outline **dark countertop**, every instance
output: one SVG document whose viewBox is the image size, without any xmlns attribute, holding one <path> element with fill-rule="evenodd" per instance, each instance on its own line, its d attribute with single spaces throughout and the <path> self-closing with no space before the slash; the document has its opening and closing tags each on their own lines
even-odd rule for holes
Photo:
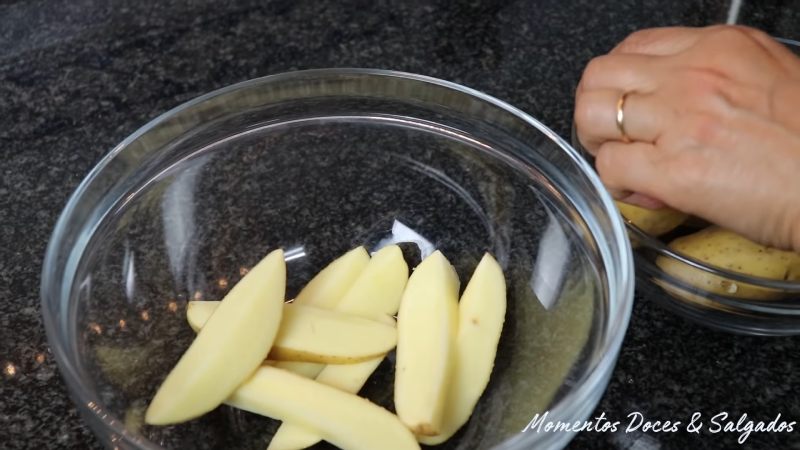
<svg viewBox="0 0 800 450">
<path fill-rule="evenodd" d="M 611 2 L 574 1 L 372 2 L 253 1 L 213 2 L 207 0 L 155 2 L 77 0 L 69 3 L 40 0 L 0 3 L 0 269 L 0 448 L 100 448 L 73 408 L 48 349 L 39 310 L 39 279 L 46 241 L 70 193 L 106 151 L 155 115 L 202 93 L 249 78 L 295 69 L 338 66 L 375 67 L 421 73 L 468 85 L 515 104 L 567 137 L 571 122 L 572 92 L 585 63 L 637 28 L 661 25 L 701 25 L 726 21 L 730 4 L 717 0 L 684 0 L 677 2 L 634 0 Z M 770 420 L 777 415 L 800 421 L 800 338 L 762 338 L 735 336 L 702 329 L 664 311 L 647 298 L 637 297 L 632 321 L 609 388 L 595 413 L 622 420 L 635 410 L 654 420 L 686 420 L 697 410 L 707 417 L 725 410 L 735 417 L 743 413 L 759 420 Z M 571 448 L 624 449 L 735 448 L 737 433 L 696 435 L 681 433 L 586 433 L 576 436 Z M 756 25 L 775 35 L 800 39 L 800 1 L 753 2 L 745 0 L 739 22 Z M 742 448 L 800 448 L 796 434 L 753 434 Z"/>
</svg>

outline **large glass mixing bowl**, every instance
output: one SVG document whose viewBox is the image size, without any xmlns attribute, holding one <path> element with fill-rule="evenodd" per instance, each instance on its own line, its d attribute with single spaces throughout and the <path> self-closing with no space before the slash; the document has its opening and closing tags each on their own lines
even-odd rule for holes
<svg viewBox="0 0 800 450">
<path fill-rule="evenodd" d="M 158 117 L 114 148 L 83 181 L 62 213 L 48 247 L 42 281 L 43 315 L 49 340 L 67 386 L 84 418 L 102 442 L 113 448 L 264 448 L 278 422 L 223 406 L 198 419 L 168 428 L 143 425 L 143 411 L 161 382 L 194 337 L 184 317 L 187 300 L 220 299 L 267 251 L 279 247 L 286 249 L 289 298 L 326 263 L 352 247 L 363 244 L 372 251 L 391 242 L 400 242 L 411 263 L 439 248 L 455 266 L 464 284 L 485 250 L 494 254 L 504 269 L 508 284 L 508 312 L 492 379 L 469 423 L 442 448 L 552 448 L 567 444 L 572 432 L 522 431 L 536 414 L 548 411 L 548 421 L 587 419 L 605 390 L 630 317 L 633 291 L 632 258 L 623 223 L 589 164 L 553 132 L 528 115 L 492 97 L 452 83 L 416 75 L 376 70 L 339 69 L 296 72 L 251 80 L 202 96 Z M 390 355 L 360 394 L 391 409 L 393 372 Z"/>
</svg>

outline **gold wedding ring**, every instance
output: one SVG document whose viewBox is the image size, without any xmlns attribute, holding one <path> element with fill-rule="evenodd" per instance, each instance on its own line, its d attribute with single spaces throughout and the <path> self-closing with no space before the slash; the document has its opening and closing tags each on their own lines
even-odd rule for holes
<svg viewBox="0 0 800 450">
<path fill-rule="evenodd" d="M 630 143 L 631 141 L 625 130 L 624 121 L 624 106 L 629 92 L 624 92 L 619 98 L 617 102 L 616 109 L 616 125 L 621 135 L 623 143 Z"/>
</svg>

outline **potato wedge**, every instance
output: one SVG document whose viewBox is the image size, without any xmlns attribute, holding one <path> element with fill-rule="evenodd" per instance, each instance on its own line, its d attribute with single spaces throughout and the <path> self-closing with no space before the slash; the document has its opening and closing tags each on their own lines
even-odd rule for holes
<svg viewBox="0 0 800 450">
<path fill-rule="evenodd" d="M 377 368 L 383 360 L 383 355 L 381 357 L 355 364 L 341 365 L 327 365 L 316 377 L 315 381 L 347 393 L 357 394 L 371 375 Z M 311 447 L 324 438 L 317 429 L 308 427 L 294 422 L 283 422 L 270 441 L 267 450 L 297 450 Z"/>
<path fill-rule="evenodd" d="M 618 201 L 614 201 L 620 212 L 625 219 L 649 235 L 654 236 L 659 236 L 673 230 L 686 221 L 689 215 L 668 207 L 657 209 L 648 209 Z"/>
<path fill-rule="evenodd" d="M 188 323 L 194 332 L 197 333 L 201 330 L 207 321 L 218 307 L 219 307 L 220 301 L 190 301 L 187 305 L 186 314 Z"/>
<path fill-rule="evenodd" d="M 450 379 L 441 432 L 435 436 L 418 436 L 419 441 L 427 445 L 438 445 L 452 437 L 469 419 L 479 399 L 489 382 L 506 313 L 506 285 L 502 270 L 494 258 L 487 252 L 476 268 L 459 302 L 459 314 L 458 331 L 455 348 L 454 368 Z"/>
<path fill-rule="evenodd" d="M 304 377 L 307 378 L 312 379 L 316 378 L 321 371 L 325 368 L 325 364 L 294 361 L 271 361 L 269 360 L 265 363 L 269 363 L 275 367 L 283 369 Z"/>
<path fill-rule="evenodd" d="M 408 279 L 408 267 L 398 246 L 392 245 L 383 248 L 374 254 L 364 271 L 336 308 L 339 311 L 388 322 L 394 325 L 394 320 L 388 317 L 397 313 L 402 295 Z M 358 393 L 382 360 L 383 356 L 372 360 L 350 365 L 328 365 L 316 377 L 317 381 L 350 393 Z M 270 442 L 268 450 L 294 450 L 309 447 L 317 443 L 322 438 L 317 431 L 292 423 L 283 423 Z"/>
<path fill-rule="evenodd" d="M 299 424 L 307 428 L 317 430 L 325 440 L 338 447 L 353 450 L 403 450 L 420 449 L 416 439 L 395 415 L 363 398 L 274 367 L 262 366 L 257 372 L 237 389 L 226 401 L 228 405 L 285 422 Z"/>
<path fill-rule="evenodd" d="M 350 288 L 366 266 L 370 259 L 365 247 L 361 246 L 348 252 L 330 263 L 322 270 L 313 277 L 298 295 L 299 302 L 295 299 L 295 303 L 319 307 L 338 304 L 342 297 Z M 316 377 L 325 366 L 317 363 L 290 361 L 278 361 L 274 366 L 311 378 Z"/>
<path fill-rule="evenodd" d="M 407 283 L 409 271 L 401 250 L 396 244 L 385 247 L 373 254 L 371 259 L 361 274 L 335 307 L 337 311 L 376 320 L 383 320 L 387 315 L 392 316 L 397 313 L 403 293 Z"/>
<path fill-rule="evenodd" d="M 287 305 L 284 309 L 285 318 L 279 332 L 269 358 L 277 360 L 314 362 L 330 364 L 352 364 L 368 360 L 385 354 L 395 348 L 397 341 L 397 333 L 395 324 L 388 324 L 350 314 L 346 314 L 336 311 L 298 305 Z"/>
<path fill-rule="evenodd" d="M 329 264 L 316 275 L 301 291 L 294 300 L 295 304 L 331 309 L 335 307 L 369 263 L 370 259 L 369 255 L 364 247 L 360 246 L 346 253 Z"/>
<path fill-rule="evenodd" d="M 401 301 L 398 316 L 398 342 L 396 354 L 394 401 L 398 416 L 414 434 L 421 436 L 432 436 L 441 433 L 442 417 L 453 364 L 454 343 L 457 331 L 459 281 L 456 272 L 441 252 L 436 251 L 421 262 L 410 277 Z"/>
<path fill-rule="evenodd" d="M 669 245 L 673 250 L 720 268 L 757 277 L 778 280 L 793 280 L 800 279 L 800 272 L 795 268 L 800 267 L 800 254 L 762 246 L 733 232 L 716 226 L 712 226 L 698 232 L 673 240 Z M 767 289 L 750 284 L 733 281 L 690 266 L 669 257 L 661 256 L 656 259 L 656 264 L 666 273 L 690 285 L 711 293 L 732 297 L 765 300 L 778 298 L 782 295 L 779 291 Z M 701 299 L 686 291 L 670 286 L 669 292 L 680 298 L 705 304 L 710 304 L 709 300 Z"/>
<path fill-rule="evenodd" d="M 231 290 L 221 302 L 218 308 L 166 378 L 156 393 L 145 414 L 146 424 L 163 425 L 181 422 L 197 417 L 217 407 L 244 381 L 249 377 L 264 360 L 277 334 L 283 311 L 286 277 L 286 271 L 283 250 L 275 250 L 269 254 L 254 267 Z"/>
<path fill-rule="evenodd" d="M 301 305 L 285 304 L 279 331 L 268 357 L 272 361 L 300 361 L 333 364 L 351 364 L 368 360 L 383 355 L 394 348 L 396 344 L 396 328 L 393 323 L 381 322 L 350 314 Z M 187 319 L 194 330 L 199 331 L 215 310 L 220 302 L 205 301 L 201 302 L 190 302 L 187 311 Z"/>
</svg>

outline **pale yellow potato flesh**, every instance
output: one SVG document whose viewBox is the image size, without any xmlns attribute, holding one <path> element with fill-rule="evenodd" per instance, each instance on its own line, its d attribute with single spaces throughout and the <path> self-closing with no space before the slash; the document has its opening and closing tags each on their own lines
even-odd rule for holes
<svg viewBox="0 0 800 450">
<path fill-rule="evenodd" d="M 385 354 L 395 348 L 397 341 L 397 333 L 395 325 L 341 312 L 299 305 L 287 305 L 284 310 L 285 318 L 270 354 L 270 359 L 348 365 L 372 359 Z"/>
<path fill-rule="evenodd" d="M 253 374 L 266 357 L 277 334 L 282 315 L 285 295 L 286 271 L 283 250 L 274 250 L 250 270 L 231 290 L 224 298 L 215 312 L 166 378 L 156 393 L 145 414 L 146 424 L 163 425 L 177 423 L 192 419 L 212 410 L 222 403 L 240 384 Z"/>
<path fill-rule="evenodd" d="M 391 245 L 381 249 L 372 255 L 371 259 L 359 277 L 352 285 L 334 309 L 340 312 L 382 321 L 381 316 L 393 315 L 397 313 L 408 278 L 409 271 L 401 250 L 397 245 Z"/>
<path fill-rule="evenodd" d="M 449 439 L 467 422 L 490 379 L 505 318 L 506 308 L 506 285 L 502 270 L 494 258 L 487 253 L 476 268 L 459 302 L 459 314 L 458 331 L 455 348 L 454 366 L 446 396 L 446 401 L 441 430 L 436 436 L 418 436 L 419 441 L 427 445 L 438 445 Z"/>
<path fill-rule="evenodd" d="M 347 393 L 357 394 L 369 377 L 382 362 L 384 356 L 360 363 L 345 365 L 328 365 L 317 375 L 315 381 Z M 323 439 L 321 433 L 315 429 L 293 422 L 284 422 L 279 428 L 270 441 L 267 450 L 297 450 L 311 447 Z"/>
<path fill-rule="evenodd" d="M 341 448 L 351 450 L 404 450 L 419 449 L 419 445 L 413 435 L 393 413 L 354 394 L 348 393 L 275 367 L 262 366 L 255 374 L 239 387 L 226 401 L 228 405 L 285 422 L 299 424 L 309 429 L 317 430 L 323 439 Z"/>
<path fill-rule="evenodd" d="M 275 367 L 280 368 L 310 379 L 316 378 L 319 373 L 325 368 L 325 364 L 294 361 L 268 361 Z"/>
<path fill-rule="evenodd" d="M 368 360 L 383 355 L 395 347 L 397 338 L 395 324 L 388 324 L 358 316 L 314 307 L 291 304 L 285 304 L 279 331 L 268 356 L 269 360 L 282 361 L 299 361 L 332 364 L 352 364 Z M 199 331 L 214 312 L 219 302 L 203 301 L 189 303 L 187 310 L 187 319 L 194 330 Z"/>
<path fill-rule="evenodd" d="M 442 432 L 442 418 L 452 371 L 457 330 L 459 281 L 455 270 L 441 253 L 436 251 L 421 262 L 411 275 L 402 298 L 398 314 L 398 341 L 397 345 L 394 394 L 395 408 L 400 419 L 415 434 L 421 436 L 433 436 Z"/>
<path fill-rule="evenodd" d="M 692 234 L 675 239 L 668 245 L 671 249 L 714 266 L 732 271 L 757 277 L 778 280 L 795 280 L 800 278 L 800 254 L 766 247 L 733 232 L 716 226 L 712 226 Z M 732 280 L 695 268 L 669 257 L 661 256 L 656 259 L 656 264 L 666 273 L 690 285 L 711 293 L 732 297 L 765 300 L 779 298 L 782 294 L 778 291 Z M 717 304 L 671 285 L 667 290 L 674 296 L 690 301 L 707 305 Z"/>
<path fill-rule="evenodd" d="M 689 215 L 671 208 L 667 207 L 656 209 L 648 209 L 618 201 L 614 201 L 616 205 L 624 219 L 625 219 L 649 235 L 654 236 L 659 236 L 673 230 L 683 223 L 688 219 Z"/>
<path fill-rule="evenodd" d="M 390 323 L 395 323 L 389 316 L 396 314 L 408 279 L 408 269 L 399 246 L 394 245 L 385 247 L 372 255 L 370 262 L 336 308 L 336 310 Z M 316 381 L 354 394 L 358 393 L 382 360 L 382 356 L 372 360 L 350 365 L 328 365 L 317 375 Z M 271 440 L 267 450 L 296 450 L 312 446 L 322 439 L 318 431 L 293 423 L 283 423 Z"/>
<path fill-rule="evenodd" d="M 366 267 L 370 260 L 369 255 L 364 247 L 360 246 L 346 253 L 329 264 L 316 275 L 301 291 L 294 300 L 294 303 L 328 309 L 333 309 L 347 292 Z"/>
<path fill-rule="evenodd" d="M 298 304 L 322 307 L 337 304 L 359 276 L 370 260 L 369 255 L 364 247 L 360 246 L 352 250 L 333 261 L 311 279 L 297 297 L 301 299 Z M 275 366 L 309 378 L 315 378 L 325 366 L 319 363 L 288 361 L 275 362 Z"/>
</svg>

